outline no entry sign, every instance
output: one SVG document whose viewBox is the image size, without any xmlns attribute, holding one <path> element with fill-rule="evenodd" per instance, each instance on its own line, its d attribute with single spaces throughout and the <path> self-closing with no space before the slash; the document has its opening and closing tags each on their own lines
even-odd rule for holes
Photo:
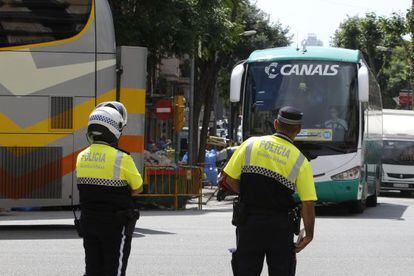
<svg viewBox="0 0 414 276">
<path fill-rule="evenodd" d="M 171 100 L 167 100 L 163 99 L 158 101 L 157 101 L 155 105 L 155 111 L 157 119 L 162 120 L 166 120 L 170 119 L 173 113 L 173 109 L 172 102 Z"/>
</svg>

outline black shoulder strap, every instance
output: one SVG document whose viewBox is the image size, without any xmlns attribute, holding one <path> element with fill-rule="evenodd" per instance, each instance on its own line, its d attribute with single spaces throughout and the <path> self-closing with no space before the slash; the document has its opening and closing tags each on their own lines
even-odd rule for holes
<svg viewBox="0 0 414 276">
<path fill-rule="evenodd" d="M 113 146 L 115 147 L 114 148 L 128 155 L 130 155 L 130 152 L 124 150 L 118 147 Z"/>
<path fill-rule="evenodd" d="M 277 133 L 274 134 L 274 136 L 281 138 L 291 143 L 292 145 L 293 143 L 293 141 L 286 135 L 282 133 L 277 132 Z"/>
</svg>

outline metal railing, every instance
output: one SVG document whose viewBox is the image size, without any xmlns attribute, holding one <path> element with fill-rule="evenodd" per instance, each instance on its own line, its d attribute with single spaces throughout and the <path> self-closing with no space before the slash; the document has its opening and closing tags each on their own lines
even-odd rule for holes
<svg viewBox="0 0 414 276">
<path fill-rule="evenodd" d="M 184 197 L 189 198 L 198 198 L 198 208 L 202 210 L 202 188 L 203 168 L 195 166 L 183 166 L 181 165 L 177 167 L 167 166 L 146 166 L 144 169 L 144 193 L 139 196 L 142 197 L 154 197 L 152 198 L 168 197 L 173 198 L 176 211 L 179 207 L 179 200 Z"/>
</svg>

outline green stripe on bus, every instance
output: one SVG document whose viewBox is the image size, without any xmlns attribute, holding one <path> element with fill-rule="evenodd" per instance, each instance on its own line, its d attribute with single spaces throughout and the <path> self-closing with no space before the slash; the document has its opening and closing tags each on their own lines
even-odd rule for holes
<svg viewBox="0 0 414 276">
<path fill-rule="evenodd" d="M 355 179 L 351 180 L 330 181 L 316 182 L 315 186 L 318 199 L 318 202 L 331 203 L 337 203 L 349 201 L 356 200 L 358 199 L 358 195 L 359 179 Z M 298 201 L 299 199 L 296 193 L 295 196 L 295 200 Z"/>
</svg>

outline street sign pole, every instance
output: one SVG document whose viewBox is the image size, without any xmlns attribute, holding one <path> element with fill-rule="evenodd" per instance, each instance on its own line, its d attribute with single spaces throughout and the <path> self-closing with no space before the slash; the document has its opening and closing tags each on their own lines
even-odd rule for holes
<svg viewBox="0 0 414 276">
<path fill-rule="evenodd" d="M 174 132 L 173 130 L 175 145 L 175 163 L 178 164 L 180 160 L 179 159 L 179 147 L 180 149 L 179 140 L 179 131 L 177 131 L 176 127 L 176 123 L 174 118 Z M 173 97 L 174 114 L 178 109 L 177 110 L 177 105 L 178 105 L 176 97 Z"/>
</svg>

